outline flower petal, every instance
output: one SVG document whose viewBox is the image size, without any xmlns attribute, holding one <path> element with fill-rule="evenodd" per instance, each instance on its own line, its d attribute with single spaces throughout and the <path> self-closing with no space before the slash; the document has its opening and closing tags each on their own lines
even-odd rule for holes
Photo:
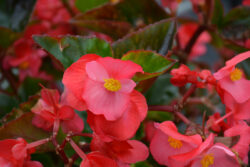
<svg viewBox="0 0 250 167">
<path fill-rule="evenodd" d="M 88 62 L 86 65 L 86 72 L 89 78 L 95 81 L 104 82 L 104 79 L 108 79 L 109 77 L 108 73 L 107 73 L 105 68 L 100 64 L 96 61 L 90 61 L 92 62 Z"/>
<path fill-rule="evenodd" d="M 121 86 L 121 90 L 120 88 L 119 92 L 127 93 L 131 93 L 136 85 L 136 84 L 133 80 L 129 79 L 122 79 L 120 80 Z"/>
<path fill-rule="evenodd" d="M 82 131 L 84 128 L 84 123 L 82 119 L 75 113 L 74 112 L 74 116 L 73 119 L 69 120 L 66 120 L 62 121 L 61 125 L 62 127 L 63 132 L 66 133 L 70 132 L 71 131 L 77 133 L 83 132 Z"/>
<path fill-rule="evenodd" d="M 106 119 L 109 120 L 116 120 L 121 117 L 125 110 L 129 101 L 129 95 L 119 92 L 111 92 L 105 89 L 103 85 L 103 83 L 94 81 L 90 79 L 86 79 L 85 82 L 85 90 L 82 97 L 85 99 L 87 105 L 89 110 L 93 113 L 97 115 L 103 114 Z"/>
</svg>

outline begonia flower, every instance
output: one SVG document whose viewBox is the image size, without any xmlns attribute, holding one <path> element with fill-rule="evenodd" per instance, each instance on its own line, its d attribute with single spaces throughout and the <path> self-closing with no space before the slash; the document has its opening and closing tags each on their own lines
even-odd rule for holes
<svg viewBox="0 0 250 167">
<path fill-rule="evenodd" d="M 232 146 L 232 150 L 236 151 L 241 159 L 244 160 L 246 159 L 247 161 L 248 156 L 250 141 L 250 128 L 245 122 L 241 121 L 239 122 L 241 123 L 232 126 L 231 128 L 227 129 L 224 133 L 225 136 L 230 137 L 236 136 L 240 136 L 239 140 L 238 141 L 235 145 Z"/>
<path fill-rule="evenodd" d="M 28 148 L 28 144 L 24 139 L 20 138 L 16 139 L 11 139 L 1 140 L 0 143 L 0 166 L 3 167 L 42 167 L 42 165 L 40 162 L 36 161 L 31 161 L 30 158 L 30 154 L 34 152 L 35 152 L 34 148 Z"/>
<path fill-rule="evenodd" d="M 93 135 L 93 138 L 91 142 L 91 150 L 94 151 L 98 151 L 111 158 L 115 160 L 120 164 L 126 165 L 134 163 L 141 161 L 143 161 L 147 158 L 149 154 L 148 149 L 144 144 L 136 140 L 114 141 L 108 142 L 103 141 L 99 136 L 95 135 Z"/>
<path fill-rule="evenodd" d="M 117 140 L 126 140 L 134 136 L 134 135 L 139 127 L 141 122 L 145 119 L 147 112 L 147 106 L 145 97 L 140 93 L 134 90 L 130 95 L 130 101 L 127 105 L 127 107 L 123 114 L 119 119 L 112 121 L 108 120 L 102 115 L 96 115 L 91 112 L 88 112 L 87 122 L 95 133 L 99 135 L 102 139 L 106 141 Z"/>
<path fill-rule="evenodd" d="M 193 59 L 198 57 L 202 55 L 206 52 L 206 44 L 210 42 L 211 41 L 211 37 L 208 32 L 205 31 L 201 33 L 201 34 L 196 41 L 192 48 L 190 53 L 188 57 L 189 60 L 193 60 Z M 189 23 L 181 26 L 178 31 L 178 36 L 181 49 L 184 49 L 187 45 L 190 39 L 191 39 L 198 28 L 199 25 L 194 23 Z"/>
<path fill-rule="evenodd" d="M 214 131 L 219 133 L 220 132 L 222 131 L 223 132 L 230 127 L 223 121 L 222 121 L 217 124 L 216 121 L 221 118 L 220 114 L 217 112 L 212 115 L 208 117 L 210 118 L 207 120 L 206 127 L 210 128 Z"/>
<path fill-rule="evenodd" d="M 200 146 L 195 149 L 191 151 L 186 153 L 173 156 L 170 157 L 170 166 L 173 167 L 183 167 L 187 166 L 194 167 L 218 167 L 225 166 L 236 167 L 240 167 L 236 155 L 228 148 L 224 145 L 220 143 L 213 144 L 214 139 L 214 135 L 210 133 L 210 135 Z"/>
<path fill-rule="evenodd" d="M 180 154 L 188 152 L 196 148 L 202 143 L 202 139 L 200 135 L 196 135 L 188 136 L 180 134 L 174 123 L 170 121 L 166 121 L 160 124 L 156 124 L 157 130 L 154 135 L 154 136 L 151 141 L 150 146 L 150 151 L 154 158 L 159 164 L 167 166 L 171 166 L 169 161 L 169 157 L 171 156 Z"/>
<path fill-rule="evenodd" d="M 142 68 L 138 65 L 130 61 L 125 61 L 108 57 L 104 57 L 104 58 L 94 54 L 88 54 L 81 57 L 78 61 L 74 63 L 65 71 L 62 82 L 69 91 L 68 92 L 73 94 L 81 103 L 77 103 L 80 104 L 86 103 L 86 106 L 73 106 L 77 109 L 82 109 L 84 108 L 90 110 L 93 114 L 98 115 L 104 115 L 105 119 L 110 120 L 116 120 L 120 118 L 128 108 L 130 101 L 130 95 L 137 84 L 131 79 L 136 72 L 143 72 Z"/>
<path fill-rule="evenodd" d="M 233 112 L 233 118 L 238 120 L 241 119 L 250 119 L 249 109 L 250 107 L 250 93 L 245 90 L 250 90 L 250 81 L 245 78 L 243 71 L 235 67 L 237 64 L 241 62 L 250 57 L 250 51 L 239 54 L 230 60 L 226 62 L 226 66 L 222 68 L 217 72 L 214 75 L 214 76 L 218 82 L 217 85 L 217 91 L 221 97 L 222 101 L 225 105 L 228 112 Z"/>
<path fill-rule="evenodd" d="M 108 157 L 107 157 L 101 153 L 99 152 L 92 152 L 88 154 L 87 154 L 86 158 L 81 162 L 80 167 L 118 167 L 117 163 L 112 159 Z"/>
<path fill-rule="evenodd" d="M 34 125 L 45 130 L 52 130 L 53 126 L 57 120 L 61 122 L 62 130 L 66 133 L 71 131 L 74 132 L 80 132 L 83 130 L 84 126 L 83 121 L 74 111 L 71 107 L 60 102 L 60 95 L 58 91 L 44 88 L 41 91 L 41 97 L 36 104 L 31 110 L 35 115 L 32 122 Z"/>
</svg>

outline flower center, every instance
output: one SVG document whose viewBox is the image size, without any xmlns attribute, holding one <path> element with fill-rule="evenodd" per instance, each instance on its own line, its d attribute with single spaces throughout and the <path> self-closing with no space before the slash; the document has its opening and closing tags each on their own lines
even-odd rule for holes
<svg viewBox="0 0 250 167">
<path fill-rule="evenodd" d="M 242 75 L 242 71 L 240 69 L 236 68 L 230 73 L 230 77 L 232 81 L 236 81 L 241 79 Z"/>
<path fill-rule="evenodd" d="M 104 82 L 104 87 L 109 91 L 115 92 L 119 90 L 120 90 L 121 86 L 121 85 L 120 81 L 112 78 L 108 79 L 104 79 L 105 83 Z"/>
<path fill-rule="evenodd" d="M 182 147 L 182 142 L 179 140 L 173 138 L 169 136 L 168 139 L 168 143 L 169 141 L 170 146 L 176 149 L 178 149 Z"/>
<path fill-rule="evenodd" d="M 213 154 L 208 154 L 204 156 L 201 161 L 202 167 L 208 167 L 213 164 L 214 164 L 214 158 Z"/>
<path fill-rule="evenodd" d="M 19 66 L 20 69 L 24 69 L 23 70 L 28 68 L 29 66 L 29 62 L 25 61 L 26 62 L 22 62 Z"/>
</svg>

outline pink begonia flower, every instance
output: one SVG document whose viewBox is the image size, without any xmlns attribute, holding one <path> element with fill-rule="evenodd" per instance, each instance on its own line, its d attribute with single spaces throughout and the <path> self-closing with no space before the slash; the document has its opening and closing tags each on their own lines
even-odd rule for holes
<svg viewBox="0 0 250 167">
<path fill-rule="evenodd" d="M 217 87 L 217 91 L 226 107 L 228 112 L 233 112 L 233 118 L 238 120 L 241 119 L 250 119 L 249 109 L 250 107 L 250 93 L 246 90 L 250 90 L 250 81 L 245 78 L 243 71 L 237 68 L 235 68 L 236 65 L 241 62 L 250 57 L 250 51 L 247 51 L 236 56 L 230 60 L 226 62 L 226 66 L 222 68 L 217 72 L 214 75 L 214 76 L 218 82 Z"/>
<path fill-rule="evenodd" d="M 158 128 L 153 137 L 150 144 L 150 151 L 154 158 L 159 164 L 167 166 L 171 166 L 169 161 L 169 157 L 171 156 L 180 154 L 188 152 L 194 149 L 199 146 L 202 142 L 202 139 L 200 135 L 196 135 L 188 136 L 180 134 L 174 123 L 170 121 L 166 121 L 160 124 L 156 124 L 157 128 Z"/>
<path fill-rule="evenodd" d="M 132 140 L 118 141 L 114 140 L 110 142 L 105 142 L 98 136 L 94 134 L 90 146 L 92 151 L 98 151 L 102 153 L 108 157 L 114 159 L 120 165 L 118 166 L 125 165 L 126 165 L 146 160 L 149 154 L 148 148 L 142 143 L 136 140 Z"/>
<path fill-rule="evenodd" d="M 136 72 L 143 72 L 142 68 L 138 65 L 130 61 L 125 61 L 108 57 L 104 57 L 104 58 L 94 54 L 88 54 L 83 56 L 76 62 L 71 65 L 65 72 L 62 81 L 69 93 L 72 93 L 80 102 L 76 104 L 81 104 L 86 103 L 86 105 L 77 106 L 73 106 L 74 108 L 83 110 L 84 109 L 90 110 L 93 114 L 98 115 L 104 115 L 105 119 L 110 120 L 116 120 L 120 118 L 128 108 L 130 100 L 130 95 L 137 84 L 131 79 Z"/>
<path fill-rule="evenodd" d="M 155 132 L 156 132 L 157 129 L 154 124 L 156 124 L 152 121 L 144 121 L 144 125 L 145 129 L 144 127 L 145 135 L 145 139 L 150 142 L 151 141 L 153 137 Z"/>
<path fill-rule="evenodd" d="M 87 154 L 86 158 L 84 158 L 80 165 L 80 167 L 118 167 L 117 162 L 112 159 L 108 157 L 107 157 L 101 153 L 99 152 L 92 152 L 88 154 Z"/>
<path fill-rule="evenodd" d="M 202 55 L 206 52 L 206 44 L 210 42 L 211 41 L 211 37 L 208 32 L 204 31 L 198 38 L 195 43 L 191 50 L 191 51 L 188 57 L 189 60 L 193 60 L 193 59 L 198 57 Z M 181 49 L 184 49 L 188 43 L 189 41 L 192 37 L 197 29 L 199 25 L 195 23 L 189 23 L 181 26 L 178 31 L 178 36 Z"/>
<path fill-rule="evenodd" d="M 173 156 L 170 157 L 170 166 L 173 167 L 186 167 L 184 166 L 193 167 L 220 167 L 225 166 L 236 167 L 240 167 L 239 163 L 238 163 L 236 155 L 228 148 L 224 145 L 220 143 L 213 144 L 214 139 L 214 135 L 210 133 L 210 136 L 198 147 L 190 152 Z"/>
<path fill-rule="evenodd" d="M 54 124 L 55 124 L 56 120 L 58 120 L 61 122 L 62 130 L 66 133 L 71 131 L 74 132 L 80 132 L 83 130 L 84 126 L 83 120 L 77 115 L 71 107 L 59 102 L 60 98 L 60 93 L 56 90 L 49 89 L 43 88 L 41 91 L 41 99 L 39 99 L 37 103 L 31 110 L 35 115 L 32 122 L 34 125 L 45 130 L 52 130 Z"/>
<path fill-rule="evenodd" d="M 0 143 L 0 166 L 3 167 L 42 167 L 42 165 L 40 162 L 36 161 L 31 161 L 30 158 L 30 154 L 36 151 L 35 150 L 34 148 L 28 148 L 27 145 L 28 144 L 24 139 L 20 138 L 16 139 L 11 139 L 1 140 Z"/>
<path fill-rule="evenodd" d="M 237 152 L 242 160 L 244 160 L 245 163 L 247 163 L 249 147 L 250 143 L 250 127 L 243 121 L 239 121 L 241 122 L 237 124 L 226 130 L 224 133 L 225 136 L 233 137 L 234 136 L 240 136 L 240 137 L 238 141 L 232 148 L 232 150 Z"/>
<path fill-rule="evenodd" d="M 88 113 L 87 121 L 93 131 L 105 141 L 118 140 L 126 140 L 134 136 L 134 135 L 139 127 L 141 122 L 143 121 L 146 116 L 147 112 L 147 106 L 145 97 L 140 93 L 135 90 L 130 94 L 130 101 L 127 105 L 126 109 L 123 114 L 119 119 L 112 121 L 106 120 L 104 116 L 102 115 L 94 115 L 93 113 L 89 112 Z"/>
</svg>

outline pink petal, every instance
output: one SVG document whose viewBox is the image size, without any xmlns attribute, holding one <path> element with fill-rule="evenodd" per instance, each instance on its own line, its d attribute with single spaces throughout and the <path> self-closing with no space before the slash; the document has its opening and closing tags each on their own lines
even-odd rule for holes
<svg viewBox="0 0 250 167">
<path fill-rule="evenodd" d="M 119 160 L 125 163 L 135 163 L 137 162 L 146 160 L 149 154 L 148 148 L 142 143 L 136 140 L 130 140 L 126 141 L 133 147 L 130 149 L 129 150 L 129 154 L 121 154 L 117 155 Z"/>
<path fill-rule="evenodd" d="M 86 158 L 81 162 L 80 167 L 118 167 L 116 162 L 112 159 L 107 157 L 99 152 L 92 152 L 88 154 L 87 153 L 87 158 Z"/>
<path fill-rule="evenodd" d="M 61 124 L 63 132 L 66 133 L 70 132 L 71 131 L 77 133 L 79 133 L 83 131 L 84 127 L 84 123 L 80 116 L 78 116 L 75 112 L 73 119 L 69 120 L 62 121 L 62 124 Z"/>
<path fill-rule="evenodd" d="M 128 79 L 132 78 L 135 74 L 137 72 L 141 72 L 143 73 L 142 67 L 139 65 L 133 62 L 128 60 L 129 61 L 124 61 L 119 59 L 115 59 L 110 57 L 104 57 L 106 58 L 101 58 L 97 60 L 100 64 L 102 64 L 108 73 L 111 78 L 118 79 Z"/>
<path fill-rule="evenodd" d="M 43 167 L 43 166 L 40 162 L 36 161 L 27 161 L 29 162 L 25 162 L 24 167 Z"/>
<path fill-rule="evenodd" d="M 103 83 L 94 81 L 90 79 L 86 79 L 85 82 L 85 90 L 83 94 L 83 100 L 84 98 L 88 107 L 91 112 L 97 115 L 103 114 L 107 120 L 116 120 L 121 117 L 127 107 L 127 105 L 129 101 L 129 95 L 119 92 L 111 92 L 105 89 L 103 85 Z"/>
<path fill-rule="evenodd" d="M 15 158 L 15 159 L 19 160 L 17 159 L 25 159 L 27 156 L 26 143 L 21 143 L 14 145 L 12 148 L 12 154 Z"/>
<path fill-rule="evenodd" d="M 62 106 L 59 110 L 58 112 L 59 116 L 58 114 L 59 119 L 63 120 L 67 120 L 71 119 L 75 116 L 75 112 L 74 112 L 73 108 L 72 108 L 68 106 Z"/>
<path fill-rule="evenodd" d="M 125 111 L 123 115 L 117 120 L 113 121 L 109 121 L 104 118 L 104 116 L 100 115 L 100 116 L 92 114 L 91 112 L 88 112 L 88 116 L 87 121 L 94 132 L 98 134 L 103 140 L 108 141 L 113 140 L 111 139 L 120 140 L 126 140 L 130 138 L 134 135 L 140 124 L 140 119 L 137 119 L 141 116 L 140 115 L 135 105 L 131 103 L 131 104 L 126 105 L 128 106 Z"/>
<path fill-rule="evenodd" d="M 249 99 L 250 99 L 250 93 L 247 91 L 245 91 L 250 89 L 250 81 L 243 78 L 237 81 L 232 82 L 229 76 L 220 80 L 219 84 L 220 84 L 222 88 L 232 95 L 234 98 L 238 103 L 242 103 Z"/>
<path fill-rule="evenodd" d="M 86 104 L 84 100 L 78 98 L 70 91 L 66 88 L 65 88 L 63 93 L 61 97 L 61 103 L 62 105 L 66 105 L 70 106 L 75 109 L 79 111 L 87 110 L 86 109 Z"/>
<path fill-rule="evenodd" d="M 135 104 L 139 112 L 140 116 L 140 121 L 143 121 L 145 118 L 147 114 L 148 108 L 147 104 L 146 99 L 141 93 L 135 90 L 130 94 L 130 98 L 131 102 Z"/>
<path fill-rule="evenodd" d="M 105 68 L 100 64 L 96 61 L 90 61 L 92 62 L 88 62 L 86 65 L 86 72 L 89 78 L 95 81 L 104 82 L 104 79 L 108 79 L 109 77 L 108 73 L 107 73 Z"/>
<path fill-rule="evenodd" d="M 59 90 L 54 89 L 50 89 L 44 88 L 41 91 L 41 96 L 43 100 L 47 105 L 52 106 L 53 106 L 53 107 L 59 103 L 60 95 L 58 91 Z"/>
<path fill-rule="evenodd" d="M 81 101 L 81 102 L 77 104 L 84 104 L 84 100 L 82 99 L 82 95 L 84 88 L 85 79 L 87 76 L 85 69 L 86 63 L 98 59 L 100 56 L 93 54 L 88 54 L 84 56 L 83 56 L 76 62 L 72 64 L 69 68 L 65 70 L 62 81 L 65 86 L 68 90 L 74 94 L 74 96 L 79 100 L 77 101 Z M 85 106 L 80 107 L 86 109 L 86 106 Z"/>
<path fill-rule="evenodd" d="M 136 84 L 133 80 L 129 79 L 122 79 L 120 80 L 121 86 L 121 90 L 120 88 L 119 92 L 127 93 L 131 93 L 136 85 Z"/>
<path fill-rule="evenodd" d="M 44 119 L 40 116 L 39 115 L 35 115 L 32 120 L 32 124 L 37 127 L 40 128 L 41 128 L 47 131 L 51 131 L 52 130 L 54 121 L 48 121 Z"/>
<path fill-rule="evenodd" d="M 226 67 L 229 67 L 227 68 L 234 66 L 239 63 L 243 61 L 248 58 L 250 58 L 250 51 L 248 51 L 237 55 L 231 59 L 226 62 Z"/>
</svg>

